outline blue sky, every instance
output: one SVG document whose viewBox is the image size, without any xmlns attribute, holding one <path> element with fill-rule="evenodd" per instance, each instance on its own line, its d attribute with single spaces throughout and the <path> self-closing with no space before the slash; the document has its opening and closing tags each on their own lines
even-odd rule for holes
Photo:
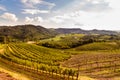
<svg viewBox="0 0 120 80">
<path fill-rule="evenodd" d="M 80 28 L 89 30 L 90 29 L 96 29 L 115 30 L 120 30 L 120 8 L 120 0 L 0 0 L 0 25 L 21 25 L 28 24 L 41 25 L 47 28 Z"/>
</svg>

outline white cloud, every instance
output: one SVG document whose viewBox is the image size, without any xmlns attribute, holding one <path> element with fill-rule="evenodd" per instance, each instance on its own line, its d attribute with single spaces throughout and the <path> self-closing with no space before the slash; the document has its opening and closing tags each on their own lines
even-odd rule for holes
<svg viewBox="0 0 120 80">
<path fill-rule="evenodd" d="M 94 0 L 90 1 L 85 3 L 87 4 L 85 4 L 79 7 L 82 7 L 78 9 L 80 9 L 80 10 L 94 12 L 98 12 L 107 11 L 112 9 L 109 5 L 109 3 L 104 1 L 105 0 L 101 0 L 95 1 L 97 0 Z"/>
<path fill-rule="evenodd" d="M 35 17 L 34 20 L 38 22 L 43 22 L 43 18 L 41 17 Z"/>
<path fill-rule="evenodd" d="M 47 5 L 49 9 L 51 9 L 57 5 L 54 3 L 47 2 L 45 1 L 40 2 L 44 5 Z"/>
<path fill-rule="evenodd" d="M 72 22 L 75 26 L 79 26 L 75 24 L 79 24 L 78 23 L 82 24 L 81 26 L 83 25 L 84 17 L 85 19 L 86 21 L 89 21 L 87 20 L 86 19 L 88 18 L 90 17 L 88 16 L 93 16 L 91 17 L 98 15 L 103 12 L 111 10 L 112 8 L 109 4 L 109 2 L 107 2 L 104 0 L 74 0 L 73 3 L 70 4 L 65 7 L 64 8 L 57 11 L 54 11 L 54 14 L 56 14 L 49 19 L 49 20 L 58 24 L 58 25 L 61 24 L 63 25 L 68 24 Z M 87 16 L 83 14 L 87 14 L 85 13 L 90 13 L 86 15 L 89 15 L 86 17 Z"/>
<path fill-rule="evenodd" d="M 7 10 L 4 6 L 0 5 L 0 10 L 5 11 Z"/>
<path fill-rule="evenodd" d="M 21 0 L 22 3 L 26 3 L 28 0 Z"/>
<path fill-rule="evenodd" d="M 76 27 L 86 29 L 93 29 L 97 28 L 100 29 L 100 26 L 102 30 L 102 28 L 104 29 L 108 26 L 111 26 L 109 25 L 104 25 L 107 24 L 110 22 L 113 22 L 111 21 L 107 18 L 106 20 L 105 18 L 103 17 L 108 15 L 108 14 L 113 12 L 114 11 L 113 9 L 113 5 L 112 7 L 110 1 L 114 1 L 112 0 L 108 1 L 110 0 L 74 0 L 73 2 L 60 9 L 56 11 L 54 11 L 54 15 L 52 16 L 48 19 L 49 21 L 58 25 L 60 25 L 60 27 Z M 100 21 L 99 17 L 103 18 Z M 102 26 L 98 24 L 102 24 L 103 26 L 103 27 L 101 27 Z M 113 16 L 108 16 L 111 17 Z M 116 2 L 115 0 L 114 2 Z"/>
<path fill-rule="evenodd" d="M 16 22 L 18 19 L 15 14 L 6 12 L 7 13 L 2 14 L 0 17 L 6 20 L 12 21 Z"/>
<path fill-rule="evenodd" d="M 50 21 L 52 21 L 56 23 L 61 23 L 65 20 L 58 18 L 57 19 L 57 15 L 56 17 L 50 18 Z"/>
<path fill-rule="evenodd" d="M 75 19 L 75 18 L 80 16 L 81 14 L 81 12 L 79 11 L 75 11 L 77 12 L 67 13 L 60 15 L 55 16 L 49 19 L 52 21 L 57 23 L 61 23 L 66 22 L 66 21 Z"/>
<path fill-rule="evenodd" d="M 78 23 L 74 23 L 74 25 L 79 27 L 80 26 L 84 26 L 84 24 Z"/>
<path fill-rule="evenodd" d="M 21 13 L 26 14 L 30 14 L 34 15 L 35 14 L 45 13 L 49 13 L 49 11 L 45 10 L 33 9 L 23 9 L 23 12 Z"/>
<path fill-rule="evenodd" d="M 110 6 L 110 2 L 109 2 L 105 0 L 75 0 L 70 4 L 69 4 L 60 10 L 62 10 L 64 12 L 68 12 L 68 14 L 71 10 L 71 12 L 78 11 L 91 12 L 103 12 L 111 10 L 113 8 Z M 71 9 L 71 7 L 72 7 L 72 8 Z"/>
<path fill-rule="evenodd" d="M 90 1 L 86 1 L 84 5 L 82 5 L 80 9 L 84 11 L 88 11 L 97 12 L 107 11 L 113 9 L 110 7 L 110 3 L 104 0 L 88 0 Z"/>
<path fill-rule="evenodd" d="M 52 21 L 56 23 L 60 23 L 67 22 L 64 20 L 72 18 L 68 15 L 62 15 L 64 16 L 60 15 L 57 15 L 59 16 L 55 16 L 51 18 L 50 17 L 50 21 Z"/>
<path fill-rule="evenodd" d="M 29 4 L 33 3 L 31 4 L 37 4 L 41 3 L 42 0 L 21 0 L 22 3 L 31 3 Z"/>
<path fill-rule="evenodd" d="M 44 21 L 42 17 L 39 16 L 34 18 L 26 17 L 25 18 L 25 22 L 28 23 L 34 23 L 43 22 Z"/>
<path fill-rule="evenodd" d="M 55 3 L 45 2 L 47 1 L 41 0 L 21 0 L 21 1 L 26 7 L 31 8 L 37 8 L 41 3 L 41 5 L 45 5 L 48 6 L 49 9 L 53 8 L 55 5 L 56 7 Z"/>
<path fill-rule="evenodd" d="M 25 21 L 26 23 L 30 23 L 34 21 L 34 19 L 29 17 L 25 17 Z"/>
</svg>

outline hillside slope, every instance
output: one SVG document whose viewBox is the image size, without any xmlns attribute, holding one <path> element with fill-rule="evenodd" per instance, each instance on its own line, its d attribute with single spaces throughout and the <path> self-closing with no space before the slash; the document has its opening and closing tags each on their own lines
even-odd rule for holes
<svg viewBox="0 0 120 80">
<path fill-rule="evenodd" d="M 80 51 L 93 51 L 106 50 L 115 50 L 119 49 L 119 44 L 118 44 L 115 42 L 95 42 L 93 43 L 92 43 L 80 46 L 75 48 L 75 50 Z"/>
<path fill-rule="evenodd" d="M 0 36 L 7 36 L 11 38 L 22 40 L 37 40 L 51 37 L 55 35 L 55 32 L 49 30 L 41 26 L 27 25 L 20 25 L 16 26 L 1 26 L 0 29 Z"/>
</svg>

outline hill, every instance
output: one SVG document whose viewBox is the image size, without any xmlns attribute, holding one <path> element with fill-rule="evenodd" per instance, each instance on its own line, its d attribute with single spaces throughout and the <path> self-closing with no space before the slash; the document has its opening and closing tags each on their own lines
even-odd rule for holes
<svg viewBox="0 0 120 80">
<path fill-rule="evenodd" d="M 55 35 L 55 32 L 47 29 L 41 26 L 27 25 L 18 25 L 16 26 L 1 26 L 0 29 L 0 36 L 6 36 L 13 39 L 24 40 L 36 40 L 43 39 L 51 37 Z"/>
<path fill-rule="evenodd" d="M 0 43 L 3 39 L 1 38 L 4 36 L 8 37 L 6 38 L 13 41 L 20 40 L 18 41 L 23 41 L 38 40 L 45 39 L 53 37 L 57 35 L 58 34 L 69 34 L 73 33 L 78 34 L 101 34 L 114 35 L 118 34 L 118 32 L 105 30 L 95 30 L 97 29 L 91 30 L 84 30 L 77 28 L 73 28 L 69 29 L 65 28 L 52 29 L 48 29 L 41 26 L 29 25 L 18 25 L 16 26 L 0 26 Z"/>
<path fill-rule="evenodd" d="M 75 50 L 80 51 L 93 51 L 106 50 L 115 50 L 120 49 L 119 47 L 120 47 L 118 42 L 95 42 L 93 43 L 92 43 L 80 46 L 75 48 Z"/>
<path fill-rule="evenodd" d="M 55 29 L 55 31 L 63 34 L 75 33 L 86 34 L 108 34 L 110 35 L 113 34 L 111 35 L 116 34 L 118 33 L 116 31 L 104 30 L 99 30 L 95 29 L 91 30 L 83 30 L 79 28 L 69 28 L 71 29 L 63 28 L 57 28 L 59 29 Z"/>
</svg>

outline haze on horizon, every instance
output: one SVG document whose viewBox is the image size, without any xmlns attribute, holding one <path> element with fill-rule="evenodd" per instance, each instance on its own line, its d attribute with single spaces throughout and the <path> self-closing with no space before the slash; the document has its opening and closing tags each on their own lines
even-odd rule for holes
<svg viewBox="0 0 120 80">
<path fill-rule="evenodd" d="M 47 28 L 79 28 L 89 30 L 89 29 L 112 30 L 120 30 L 120 14 L 120 4 L 119 6 L 120 0 L 0 0 L 0 25 L 21 25 L 28 24 L 41 25 Z"/>
</svg>

